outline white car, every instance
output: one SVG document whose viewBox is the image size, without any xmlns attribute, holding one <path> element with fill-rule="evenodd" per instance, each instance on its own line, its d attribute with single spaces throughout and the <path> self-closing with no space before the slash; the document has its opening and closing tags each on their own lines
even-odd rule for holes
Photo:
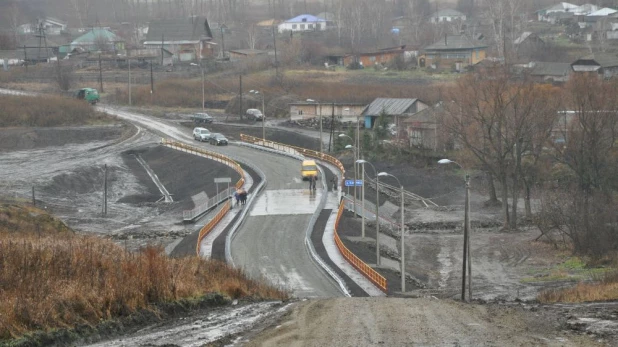
<svg viewBox="0 0 618 347">
<path fill-rule="evenodd" d="M 193 131 L 193 137 L 195 140 L 204 142 L 205 141 L 209 141 L 211 136 L 211 132 L 207 129 L 206 128 L 196 127 Z"/>
<path fill-rule="evenodd" d="M 249 109 L 246 111 L 247 119 L 250 120 L 258 120 L 262 121 L 264 117 L 263 116 L 262 112 L 258 109 Z"/>
</svg>

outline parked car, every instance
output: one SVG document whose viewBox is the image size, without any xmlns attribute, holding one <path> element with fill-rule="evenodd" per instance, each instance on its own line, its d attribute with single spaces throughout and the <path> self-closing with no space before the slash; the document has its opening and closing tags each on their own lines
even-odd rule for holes
<svg viewBox="0 0 618 347">
<path fill-rule="evenodd" d="M 75 93 L 75 97 L 86 101 L 93 105 L 95 105 L 99 100 L 100 99 L 99 94 L 97 89 L 91 88 L 81 88 Z"/>
<path fill-rule="evenodd" d="M 213 145 L 228 145 L 228 139 L 223 135 L 219 133 L 215 133 L 211 135 L 209 142 Z"/>
<path fill-rule="evenodd" d="M 264 117 L 263 116 L 262 112 L 258 109 L 247 109 L 246 113 L 248 121 L 249 120 L 258 120 L 262 121 Z"/>
<path fill-rule="evenodd" d="M 193 131 L 193 138 L 198 141 L 203 141 L 201 142 L 209 141 L 212 133 L 207 129 L 206 128 L 196 127 Z"/>
<path fill-rule="evenodd" d="M 195 113 L 190 117 L 192 121 L 197 124 L 198 123 L 213 123 L 214 118 L 206 113 Z"/>
</svg>

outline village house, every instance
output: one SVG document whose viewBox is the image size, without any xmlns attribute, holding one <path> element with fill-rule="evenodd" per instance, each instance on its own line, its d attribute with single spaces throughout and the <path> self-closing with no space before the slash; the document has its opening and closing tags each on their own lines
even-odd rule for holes
<svg viewBox="0 0 618 347">
<path fill-rule="evenodd" d="M 59 35 L 67 29 L 67 23 L 59 19 L 51 17 L 47 17 L 43 18 L 37 19 L 36 23 L 29 23 L 23 24 L 18 27 L 18 33 L 23 34 L 33 34 L 38 33 L 40 29 L 44 29 L 46 35 Z"/>
<path fill-rule="evenodd" d="M 289 19 L 278 25 L 278 30 L 280 34 L 287 31 L 297 32 L 310 31 L 322 31 L 326 30 L 327 25 L 327 21 L 325 19 L 315 16 L 307 14 L 303 14 L 290 19 Z"/>
<path fill-rule="evenodd" d="M 217 49 L 217 44 L 213 41 L 213 35 L 207 19 L 203 17 L 192 17 L 188 18 L 154 20 L 149 23 L 149 28 L 143 45 L 149 48 L 164 48 L 173 54 L 173 61 L 186 62 L 196 61 L 215 56 Z"/>
<path fill-rule="evenodd" d="M 439 117 L 441 112 L 444 112 L 443 108 L 441 104 L 436 105 L 422 110 L 406 118 L 402 121 L 403 127 L 407 136 L 409 146 L 416 148 L 432 150 L 432 151 L 445 150 L 446 145 L 446 139 L 444 135 L 440 133 L 439 124 Z"/>
<path fill-rule="evenodd" d="M 607 53 L 595 53 L 595 54 L 580 58 L 571 64 L 572 68 L 574 72 L 595 72 L 604 78 L 608 79 L 618 74 L 618 55 Z"/>
<path fill-rule="evenodd" d="M 343 65 L 347 66 L 353 62 L 357 62 L 366 67 L 370 67 L 376 64 L 387 64 L 398 58 L 404 59 L 405 48 L 405 44 L 400 46 L 392 47 L 381 49 L 377 51 L 373 52 L 367 52 L 347 55 L 343 57 Z"/>
<path fill-rule="evenodd" d="M 559 2 L 559 3 L 543 9 L 536 11 L 537 15 L 538 21 L 543 21 L 550 22 L 554 14 L 561 13 L 571 13 L 573 16 L 573 11 L 580 6 L 565 2 Z"/>
<path fill-rule="evenodd" d="M 236 50 L 228 50 L 230 61 L 235 61 L 252 59 L 257 58 L 266 58 L 268 55 L 268 51 L 263 50 L 251 49 L 240 49 Z"/>
<path fill-rule="evenodd" d="M 323 118 L 334 116 L 339 121 L 345 123 L 353 123 L 358 121 L 361 114 L 365 108 L 366 104 L 340 102 L 332 103 L 306 102 L 290 103 L 290 120 L 304 120 L 319 117 L 321 114 Z"/>
<path fill-rule="evenodd" d="M 548 82 L 567 82 L 573 70 L 570 63 L 550 62 L 531 62 L 530 76 L 534 78 L 539 81 Z"/>
<path fill-rule="evenodd" d="M 116 53 L 124 52 L 125 48 L 125 41 L 106 28 L 92 28 L 91 30 L 72 41 L 70 45 L 70 51 L 79 50 L 86 52 L 100 51 L 105 52 L 118 52 Z"/>
<path fill-rule="evenodd" d="M 399 139 L 408 138 L 405 134 L 405 127 L 403 121 L 411 116 L 424 109 L 428 108 L 428 105 L 416 98 L 377 98 L 372 102 L 363 110 L 362 115 L 364 119 L 364 128 L 373 128 L 379 116 L 383 116 L 387 117 L 390 123 L 394 124 L 397 129 L 397 136 Z"/>
<path fill-rule="evenodd" d="M 466 21 L 466 15 L 454 9 L 443 9 L 434 13 L 429 17 L 429 21 L 434 24 L 439 23 L 445 22 Z"/>
<path fill-rule="evenodd" d="M 420 68 L 429 67 L 439 69 L 453 69 L 457 71 L 461 71 L 466 67 L 477 63 L 485 59 L 487 46 L 481 42 L 471 39 L 464 35 L 445 35 L 444 38 L 431 45 L 424 48 L 424 52 L 418 58 L 418 64 Z"/>
</svg>

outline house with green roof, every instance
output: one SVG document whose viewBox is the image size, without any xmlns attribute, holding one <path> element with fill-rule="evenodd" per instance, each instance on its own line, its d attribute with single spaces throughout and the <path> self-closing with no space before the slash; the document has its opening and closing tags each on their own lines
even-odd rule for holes
<svg viewBox="0 0 618 347">
<path fill-rule="evenodd" d="M 91 30 L 75 39 L 75 40 L 71 42 L 69 51 L 78 50 L 82 50 L 88 52 L 98 51 L 117 52 L 123 52 L 125 49 L 125 40 L 121 38 L 106 28 L 92 28 Z"/>
<path fill-rule="evenodd" d="M 478 40 L 471 39 L 464 35 L 445 35 L 443 38 L 431 45 L 424 48 L 424 53 L 419 56 L 418 61 L 419 68 L 430 67 L 438 69 L 453 69 L 460 71 L 467 66 L 476 64 L 486 58 L 487 45 Z"/>
</svg>

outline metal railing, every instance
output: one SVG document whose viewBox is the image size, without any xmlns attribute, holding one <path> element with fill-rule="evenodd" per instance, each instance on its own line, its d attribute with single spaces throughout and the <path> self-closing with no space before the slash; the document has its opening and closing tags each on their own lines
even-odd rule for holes
<svg viewBox="0 0 618 347">
<path fill-rule="evenodd" d="M 242 141 L 266 147 L 271 148 L 293 154 L 313 157 L 322 160 L 326 161 L 334 165 L 341 171 L 342 175 L 342 179 L 341 186 L 343 186 L 343 180 L 345 169 L 341 162 L 338 159 L 327 154 L 321 153 L 321 152 L 294 146 L 290 145 L 287 145 L 267 140 L 265 141 L 261 138 L 251 136 L 243 134 L 240 134 L 241 141 Z"/>
<path fill-rule="evenodd" d="M 209 234 L 220 221 L 227 213 L 231 207 L 231 202 L 227 201 L 215 216 L 205 225 L 201 229 L 198 238 L 196 247 L 196 251 L 198 258 L 200 255 L 200 250 L 201 242 L 205 236 Z"/>
<path fill-rule="evenodd" d="M 235 187 L 230 187 L 220 192 L 215 196 L 210 198 L 205 202 L 196 206 L 193 210 L 183 210 L 183 220 L 188 221 L 192 220 L 224 201 L 229 199 L 233 195 L 237 188 Z"/>
<path fill-rule="evenodd" d="M 368 265 L 359 258 L 346 247 L 341 240 L 338 234 L 337 228 L 342 214 L 344 209 L 344 205 L 342 202 L 339 207 L 339 208 L 335 225 L 334 239 L 338 249 L 344 258 L 355 268 L 379 288 L 386 293 L 387 291 L 387 283 L 386 279 L 375 270 Z"/>
<path fill-rule="evenodd" d="M 183 220 L 188 221 L 192 220 L 228 198 L 233 194 L 233 189 L 237 189 L 243 186 L 245 181 L 243 169 L 237 162 L 224 155 L 206 150 L 176 141 L 163 138 L 161 141 L 163 145 L 174 149 L 189 153 L 206 157 L 206 158 L 220 162 L 234 169 L 240 176 L 240 178 L 233 187 L 231 187 L 211 198 L 205 203 L 197 206 L 193 209 L 183 211 Z"/>
<path fill-rule="evenodd" d="M 337 229 L 345 204 L 341 202 L 339 208 L 334 231 L 334 241 L 343 257 L 355 268 L 379 288 L 383 291 L 387 293 L 387 284 L 386 279 L 375 270 L 365 263 L 348 249 L 341 240 L 338 234 Z M 299 147 L 282 144 L 270 141 L 263 141 L 263 139 L 243 134 L 240 134 L 241 140 L 253 144 L 280 150 L 288 153 L 299 154 L 312 157 L 329 162 L 338 168 L 341 172 L 342 182 L 342 187 L 345 170 L 341 162 L 336 158 L 320 152 Z"/>
</svg>

